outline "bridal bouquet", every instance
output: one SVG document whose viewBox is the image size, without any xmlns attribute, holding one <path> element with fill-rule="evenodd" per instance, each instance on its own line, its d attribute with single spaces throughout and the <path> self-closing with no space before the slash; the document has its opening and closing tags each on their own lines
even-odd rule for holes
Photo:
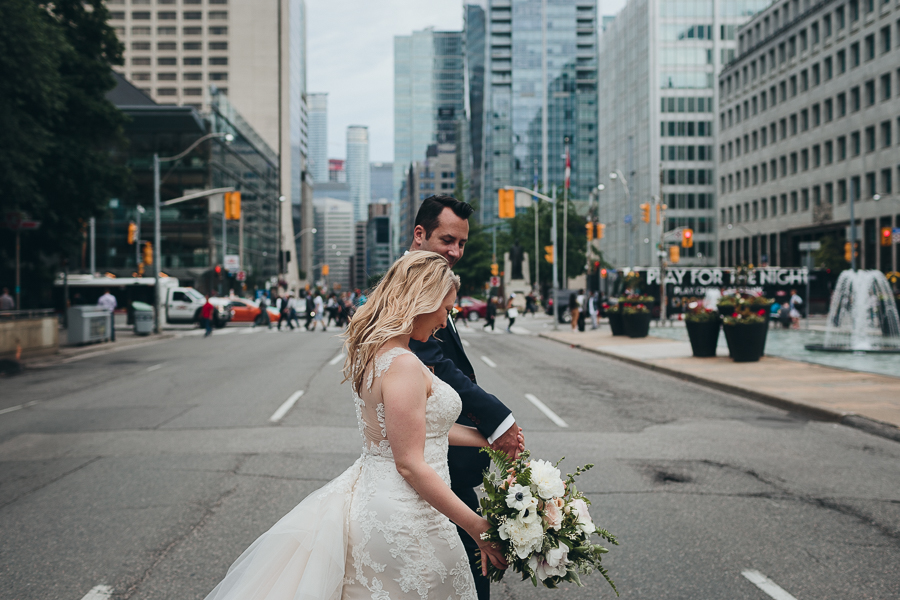
<svg viewBox="0 0 900 600">
<path fill-rule="evenodd" d="M 591 537 L 594 533 L 611 544 L 619 545 L 614 535 L 595 526 L 588 511 L 589 500 L 575 488 L 575 478 L 594 466 L 589 464 L 562 479 L 557 465 L 541 460 L 531 460 L 527 450 L 512 461 L 505 453 L 484 448 L 499 470 L 499 474 L 489 470 L 484 473 L 483 487 L 486 496 L 481 499 L 481 513 L 492 526 L 482 537 L 500 546 L 512 570 L 522 574 L 523 580 L 529 578 L 536 587 L 539 582 L 549 588 L 554 588 L 564 580 L 583 586 L 578 574 L 589 574 L 596 568 L 618 594 L 614 583 L 601 563 L 602 555 L 609 551 L 602 546 L 592 543 Z M 493 582 L 502 579 L 504 573 L 488 562 L 488 576 Z"/>
</svg>

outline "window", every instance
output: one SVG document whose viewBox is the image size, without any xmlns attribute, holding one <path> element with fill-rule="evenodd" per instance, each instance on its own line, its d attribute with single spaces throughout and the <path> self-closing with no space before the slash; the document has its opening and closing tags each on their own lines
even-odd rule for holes
<svg viewBox="0 0 900 600">
<path fill-rule="evenodd" d="M 805 29 L 800 32 L 799 36 L 800 50 L 801 53 L 807 50 L 808 46 L 808 39 L 807 32 Z"/>
<path fill-rule="evenodd" d="M 858 42 L 851 44 L 850 49 L 850 67 L 854 68 L 859 66 L 861 61 L 860 58 L 860 46 Z"/>
<path fill-rule="evenodd" d="M 132 74 L 131 79 L 135 81 L 149 81 L 151 78 L 151 74 L 148 72 L 137 72 Z"/>
<path fill-rule="evenodd" d="M 151 35 L 151 28 L 148 26 L 133 26 L 131 30 L 132 35 Z"/>
<path fill-rule="evenodd" d="M 790 85 L 791 97 L 795 97 L 798 92 L 798 81 L 796 75 L 790 77 Z"/>
<path fill-rule="evenodd" d="M 150 20 L 151 14 L 148 10 L 147 12 L 141 11 L 139 12 L 132 12 L 132 20 Z"/>
<path fill-rule="evenodd" d="M 864 41 L 865 59 L 867 61 L 873 60 L 876 53 L 875 34 L 867 35 Z"/>
<path fill-rule="evenodd" d="M 810 29 L 811 35 L 811 39 L 813 46 L 819 42 L 819 25 L 817 22 L 812 24 Z"/>
<path fill-rule="evenodd" d="M 796 113 L 791 115 L 790 116 L 790 135 L 795 136 L 798 132 L 798 118 Z"/>
<path fill-rule="evenodd" d="M 784 118 L 779 121 L 780 129 L 780 139 L 783 140 L 787 138 L 787 119 Z"/>
<path fill-rule="evenodd" d="M 801 131 L 807 131 L 809 128 L 809 113 L 808 109 L 803 109 L 800 114 L 800 125 Z"/>
<path fill-rule="evenodd" d="M 782 81 L 781 83 L 780 81 L 780 98 L 783 103 L 787 100 L 787 83 L 786 81 Z"/>
<path fill-rule="evenodd" d="M 146 66 L 151 64 L 151 60 L 150 57 L 131 57 L 131 64 L 134 66 Z"/>
<path fill-rule="evenodd" d="M 161 11 L 157 13 L 157 20 L 161 21 L 166 20 L 177 20 L 177 13 L 173 11 Z"/>
<path fill-rule="evenodd" d="M 821 146 L 817 144 L 812 147 L 812 156 L 813 168 L 817 168 L 821 166 Z"/>
<path fill-rule="evenodd" d="M 842 74 L 846 72 L 846 52 L 843 50 L 841 50 L 836 53 L 836 57 L 837 67 L 838 74 Z"/>
<path fill-rule="evenodd" d="M 184 88 L 183 92 L 185 96 L 201 96 L 202 94 L 202 88 Z"/>
<path fill-rule="evenodd" d="M 861 95 L 859 85 L 850 89 L 850 104 L 851 112 L 856 112 L 860 110 L 861 106 Z"/>
<path fill-rule="evenodd" d="M 809 189 L 805 188 L 801 190 L 801 209 L 804 211 L 808 211 L 810 202 L 809 201 Z"/>
<path fill-rule="evenodd" d="M 812 68 L 812 86 L 818 86 L 821 80 L 820 71 L 820 66 L 817 62 Z"/>
<path fill-rule="evenodd" d="M 786 177 L 787 175 L 787 157 L 785 156 L 781 156 L 780 159 L 780 169 L 781 177 Z"/>
<path fill-rule="evenodd" d="M 184 35 L 201 35 L 202 31 L 202 27 L 192 26 L 184 27 L 183 30 Z"/>
<path fill-rule="evenodd" d="M 823 62 L 824 68 L 824 77 L 826 81 L 831 80 L 833 76 L 833 62 L 831 57 L 826 57 Z"/>
<path fill-rule="evenodd" d="M 847 143 L 846 136 L 839 136 L 837 139 L 837 160 L 840 161 L 847 159 Z"/>
<path fill-rule="evenodd" d="M 209 72 L 209 79 L 212 81 L 228 81 L 228 72 Z"/>
<path fill-rule="evenodd" d="M 842 6 L 835 9 L 835 19 L 836 27 L 839 31 L 845 27 L 845 18 L 844 7 Z"/>
<path fill-rule="evenodd" d="M 136 41 L 131 43 L 131 49 L 134 51 L 145 51 L 143 50 L 150 51 L 150 41 L 144 42 L 143 41 L 139 42 Z"/>
<path fill-rule="evenodd" d="M 795 213 L 798 212 L 798 195 L 797 191 L 793 191 L 790 193 L 791 201 L 791 212 Z"/>
<path fill-rule="evenodd" d="M 227 35 L 228 31 L 228 26 L 209 26 L 209 35 Z"/>
<path fill-rule="evenodd" d="M 875 80 L 869 80 L 864 84 L 865 88 L 865 93 L 866 107 L 870 106 L 875 105 L 876 101 Z"/>
<path fill-rule="evenodd" d="M 873 199 L 877 192 L 876 185 L 876 172 L 871 172 L 866 174 L 866 190 L 867 192 L 866 199 Z"/>
<path fill-rule="evenodd" d="M 764 127 L 760 129 L 761 146 L 764 147 L 767 145 L 767 129 Z"/>
<path fill-rule="evenodd" d="M 173 81 L 177 80 L 177 73 L 158 73 L 157 78 L 160 81 Z"/>
<path fill-rule="evenodd" d="M 858 0 L 849 0 L 848 5 L 849 18 L 851 23 L 856 22 L 859 18 L 859 4 Z"/>
<path fill-rule="evenodd" d="M 865 150 L 870 153 L 876 151 L 876 130 L 875 126 L 870 126 L 865 129 Z"/>
<path fill-rule="evenodd" d="M 183 78 L 186 81 L 202 81 L 203 77 L 202 78 L 202 73 L 198 72 L 190 72 L 188 73 L 184 73 Z"/>
<path fill-rule="evenodd" d="M 110 15 L 110 20 L 124 20 L 125 18 L 125 12 L 123 11 L 113 11 L 109 13 Z"/>
<path fill-rule="evenodd" d="M 157 88 L 157 96 L 176 96 L 177 92 L 176 88 Z"/>
<path fill-rule="evenodd" d="M 228 50 L 228 41 L 222 42 L 209 42 L 209 50 Z"/>
<path fill-rule="evenodd" d="M 846 94 L 842 92 L 836 96 L 837 102 L 837 114 L 838 118 L 845 116 L 847 113 L 847 109 Z"/>
<path fill-rule="evenodd" d="M 183 49 L 187 51 L 191 51 L 202 50 L 202 43 L 198 41 L 193 41 L 189 42 L 183 42 Z"/>
<path fill-rule="evenodd" d="M 161 66 L 173 66 L 177 64 L 175 57 L 157 57 L 157 64 Z"/>
<path fill-rule="evenodd" d="M 209 64 L 212 65 L 221 66 L 228 65 L 228 57 L 214 57 L 209 57 Z"/>
<path fill-rule="evenodd" d="M 184 20 L 202 20 L 202 11 L 184 11 L 183 16 Z"/>
<path fill-rule="evenodd" d="M 834 159 L 833 150 L 833 141 L 826 141 L 824 145 L 825 155 L 825 164 L 828 165 L 832 164 Z"/>
<path fill-rule="evenodd" d="M 846 180 L 842 179 L 837 181 L 837 192 L 838 202 L 841 204 L 846 203 L 847 199 L 847 184 Z"/>
<path fill-rule="evenodd" d="M 851 152 L 854 157 L 861 155 L 861 135 L 859 131 L 851 133 Z"/>
<path fill-rule="evenodd" d="M 227 20 L 228 16 L 227 11 L 209 11 L 208 16 L 209 20 Z"/>
<path fill-rule="evenodd" d="M 882 28 L 880 33 L 882 53 L 886 53 L 890 51 L 891 47 L 891 37 L 890 26 L 886 26 Z"/>
<path fill-rule="evenodd" d="M 172 41 L 173 42 L 157 42 L 157 49 L 160 51 L 173 51 L 177 49 L 176 42 Z"/>
<path fill-rule="evenodd" d="M 833 205 L 834 201 L 834 187 L 832 183 L 825 183 L 825 202 L 830 205 Z"/>
<path fill-rule="evenodd" d="M 881 189 L 883 194 L 893 194 L 892 183 L 892 174 L 891 169 L 883 169 L 881 172 Z"/>
<path fill-rule="evenodd" d="M 202 57 L 183 57 L 183 65 L 194 66 L 203 65 Z"/>
<path fill-rule="evenodd" d="M 800 158 L 801 168 L 802 171 L 809 171 L 809 152 L 807 149 L 803 149 L 800 154 Z"/>
<path fill-rule="evenodd" d="M 886 148 L 892 145 L 891 135 L 892 127 L 890 121 L 885 121 L 880 124 L 881 130 L 882 147 Z"/>
<path fill-rule="evenodd" d="M 157 34 L 161 36 L 176 35 L 177 31 L 176 27 L 168 26 L 162 27 L 157 27 Z"/>
<path fill-rule="evenodd" d="M 826 39 L 832 35 L 832 23 L 831 14 L 823 16 L 823 35 Z"/>
<path fill-rule="evenodd" d="M 798 154 L 796 152 L 791 153 L 790 158 L 791 174 L 796 174 L 798 171 Z"/>
<path fill-rule="evenodd" d="M 824 114 L 825 122 L 831 122 L 833 119 L 833 101 L 829 98 L 824 101 Z"/>
<path fill-rule="evenodd" d="M 809 87 L 809 79 L 808 72 L 805 68 L 800 75 L 800 91 L 803 92 L 807 91 Z"/>
<path fill-rule="evenodd" d="M 813 127 L 818 127 L 821 123 L 821 114 L 820 105 L 817 103 L 812 106 L 812 114 L 813 124 L 812 122 Z"/>
<path fill-rule="evenodd" d="M 890 72 L 881 76 L 881 97 L 882 101 L 888 101 L 891 97 L 891 77 Z"/>
</svg>

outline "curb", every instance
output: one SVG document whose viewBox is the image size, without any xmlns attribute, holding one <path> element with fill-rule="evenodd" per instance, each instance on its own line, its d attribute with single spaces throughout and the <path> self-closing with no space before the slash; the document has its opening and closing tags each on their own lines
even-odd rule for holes
<svg viewBox="0 0 900 600">
<path fill-rule="evenodd" d="M 47 360 L 23 361 L 23 367 L 26 371 L 42 369 L 95 357 L 123 351 L 155 345 L 171 339 L 175 339 L 176 335 L 171 333 L 163 333 L 145 341 L 121 346 L 104 347 L 67 356 L 60 354 L 50 355 L 51 360 Z"/>
<path fill-rule="evenodd" d="M 707 379 L 679 371 L 577 344 L 566 342 L 540 332 L 539 337 L 638 367 L 661 373 L 686 381 L 755 401 L 816 420 L 837 423 L 900 443 L 900 429 L 890 424 L 853 413 L 834 411 L 810 405 Z"/>
</svg>

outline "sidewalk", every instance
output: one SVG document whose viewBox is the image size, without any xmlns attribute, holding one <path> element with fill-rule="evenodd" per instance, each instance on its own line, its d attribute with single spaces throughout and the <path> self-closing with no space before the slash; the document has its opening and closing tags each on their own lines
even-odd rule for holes
<svg viewBox="0 0 900 600">
<path fill-rule="evenodd" d="M 710 358 L 693 358 L 689 343 L 653 337 L 635 339 L 613 335 L 606 325 L 597 330 L 581 332 L 562 331 L 540 333 L 542 337 L 639 366 L 659 371 L 683 379 L 820 419 L 836 421 L 900 442 L 900 378 L 838 369 L 775 357 L 765 356 L 757 363 L 735 363 L 727 355 Z"/>
<path fill-rule="evenodd" d="M 156 344 L 177 336 L 178 331 L 166 331 L 160 334 L 155 334 L 140 336 L 133 333 L 133 328 L 125 324 L 124 315 L 117 315 L 116 326 L 116 341 L 76 346 L 67 345 L 67 329 L 59 328 L 59 351 L 54 354 L 23 358 L 22 363 L 25 369 L 38 369 L 71 362 L 133 348 Z"/>
</svg>

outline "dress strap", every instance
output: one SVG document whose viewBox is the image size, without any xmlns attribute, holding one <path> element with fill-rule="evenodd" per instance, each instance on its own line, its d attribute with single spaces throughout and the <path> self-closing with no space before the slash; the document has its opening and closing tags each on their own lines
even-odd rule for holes
<svg viewBox="0 0 900 600">
<path fill-rule="evenodd" d="M 381 377 L 390 367 L 393 361 L 396 357 L 406 353 L 413 354 L 411 351 L 400 347 L 396 347 L 386 351 L 375 358 L 374 364 L 374 368 L 367 377 L 366 386 L 370 391 L 375 377 Z"/>
</svg>

